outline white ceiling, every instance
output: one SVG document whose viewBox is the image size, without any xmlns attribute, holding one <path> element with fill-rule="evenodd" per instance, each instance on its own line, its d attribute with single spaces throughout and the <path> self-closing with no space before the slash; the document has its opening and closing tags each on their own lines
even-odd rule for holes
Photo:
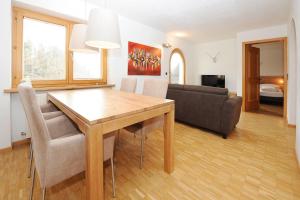
<svg viewBox="0 0 300 200">
<path fill-rule="evenodd" d="M 109 7 L 117 12 L 121 15 L 140 22 L 172 35 L 178 36 L 194 42 L 198 42 L 230 38 L 235 37 L 236 33 L 242 31 L 269 26 L 287 23 L 290 5 L 290 0 L 106 0 Z M 104 0 L 88 0 L 89 2 L 104 6 Z"/>
</svg>

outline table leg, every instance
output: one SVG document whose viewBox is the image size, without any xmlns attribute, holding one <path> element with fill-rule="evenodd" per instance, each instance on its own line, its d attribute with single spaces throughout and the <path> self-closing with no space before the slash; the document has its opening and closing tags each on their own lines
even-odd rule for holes
<svg viewBox="0 0 300 200">
<path fill-rule="evenodd" d="M 165 114 L 164 119 L 164 168 L 165 172 L 169 173 L 169 174 L 173 172 L 174 170 L 174 127 L 174 106 L 171 111 Z"/>
<path fill-rule="evenodd" d="M 103 141 L 102 126 L 100 125 L 95 125 L 94 127 L 90 127 L 86 136 L 86 185 L 87 199 L 90 200 L 103 200 L 104 198 L 103 174 Z"/>
</svg>

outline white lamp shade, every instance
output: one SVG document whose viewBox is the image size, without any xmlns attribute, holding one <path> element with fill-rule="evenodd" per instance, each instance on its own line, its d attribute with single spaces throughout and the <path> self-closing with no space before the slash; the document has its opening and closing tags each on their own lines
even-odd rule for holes
<svg viewBox="0 0 300 200">
<path fill-rule="evenodd" d="M 86 38 L 87 29 L 87 25 L 85 24 L 75 24 L 72 31 L 70 40 L 69 49 L 72 51 L 79 52 L 83 52 L 92 53 L 99 52 L 99 49 L 90 47 L 85 44 Z"/>
<path fill-rule="evenodd" d="M 107 49 L 112 49 L 119 48 L 121 47 L 120 42 L 120 36 L 119 23 L 118 16 L 110 10 L 106 9 L 103 9 L 97 8 L 92 10 L 91 11 L 89 17 L 86 39 L 86 40 L 85 44 L 92 47 Z"/>
</svg>

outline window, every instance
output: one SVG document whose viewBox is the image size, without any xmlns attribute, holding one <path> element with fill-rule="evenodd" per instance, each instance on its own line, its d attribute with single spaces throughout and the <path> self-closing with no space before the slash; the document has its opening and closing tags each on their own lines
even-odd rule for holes
<svg viewBox="0 0 300 200">
<path fill-rule="evenodd" d="M 185 84 L 185 62 L 183 54 L 180 49 L 174 49 L 172 53 L 171 52 L 170 63 L 170 83 L 175 84 Z"/>
<path fill-rule="evenodd" d="M 102 78 L 102 74 L 101 69 L 99 66 L 101 65 L 101 54 L 99 53 L 88 53 L 74 52 L 73 55 L 73 76 L 74 80 L 86 80 L 90 79 L 95 80 L 100 79 Z"/>
<path fill-rule="evenodd" d="M 66 42 L 66 28 L 65 26 L 48 23 L 45 22 L 27 18 L 23 18 L 23 57 L 22 62 L 23 70 L 23 78 L 28 78 L 32 80 L 64 80 L 66 76 L 66 50 L 65 46 Z"/>
<path fill-rule="evenodd" d="M 83 84 L 106 84 L 106 63 L 107 55 L 106 50 L 102 50 L 97 53 L 86 53 L 72 52 L 68 50 L 70 36 L 72 28 L 73 22 L 41 14 L 18 8 L 14 8 L 13 13 L 13 63 L 12 78 L 13 82 L 12 87 L 14 88 L 19 84 L 22 79 L 30 79 L 32 82 L 34 87 L 61 86 Z"/>
</svg>

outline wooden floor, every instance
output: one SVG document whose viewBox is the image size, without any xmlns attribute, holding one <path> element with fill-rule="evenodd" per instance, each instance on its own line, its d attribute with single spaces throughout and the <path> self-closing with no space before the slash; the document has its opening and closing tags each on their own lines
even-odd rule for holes
<svg viewBox="0 0 300 200">
<path fill-rule="evenodd" d="M 284 110 L 283 106 L 276 105 L 260 104 L 260 107 L 258 112 L 264 114 L 274 115 L 278 116 L 283 117 Z"/>
<path fill-rule="evenodd" d="M 297 164 L 294 147 L 295 139 L 295 129 L 287 127 L 283 119 L 275 116 L 251 113 L 243 113 L 237 128 L 226 141 L 219 136 L 191 127 L 176 123 L 175 129 L 176 139 L 175 148 L 176 156 L 175 171 L 171 176 L 163 172 L 163 143 L 162 134 L 158 131 L 150 135 L 146 143 L 144 170 L 139 170 L 138 165 L 138 139 L 125 133 L 121 133 L 121 146 L 117 149 L 116 156 L 117 161 L 116 166 L 117 195 L 116 199 L 146 199 L 150 200 L 159 199 L 163 200 L 176 199 L 180 200 L 201 199 L 252 199 L 259 200 L 270 199 L 281 200 L 300 199 L 300 170 Z M 28 146 L 21 146 L 10 152 L 0 154 L 0 199 L 27 199 L 29 191 L 30 180 L 26 178 Z M 47 195 L 47 199 L 72 199 L 77 200 L 85 199 L 85 192 L 84 175 L 81 174 L 49 189 Z M 111 178 L 109 165 L 105 172 L 105 193 L 106 199 L 111 199 Z M 36 182 L 35 199 L 40 199 L 40 188 Z"/>
</svg>

